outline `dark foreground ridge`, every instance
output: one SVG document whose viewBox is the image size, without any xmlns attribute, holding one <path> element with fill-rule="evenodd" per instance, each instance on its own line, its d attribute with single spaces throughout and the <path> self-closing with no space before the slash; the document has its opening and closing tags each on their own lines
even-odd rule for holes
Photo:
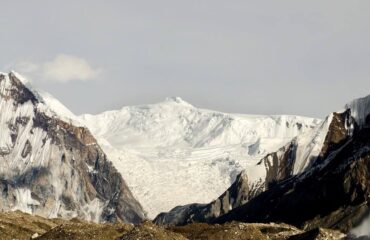
<svg viewBox="0 0 370 240">
<path fill-rule="evenodd" d="M 212 225 L 201 223 L 197 223 L 179 227 L 171 227 L 167 228 L 156 225 L 150 222 L 144 222 L 139 225 L 135 226 L 131 224 L 117 223 L 110 223 L 100 224 L 74 219 L 70 220 L 54 219 L 48 219 L 16 211 L 16 212 L 0 213 L 0 239 L 5 240 L 10 240 L 14 239 L 23 240 L 35 239 L 42 240 L 125 240 L 184 240 L 188 239 L 193 240 L 265 240 L 271 239 L 282 240 L 325 240 L 330 240 L 345 239 L 345 235 L 337 231 L 321 228 L 306 232 L 292 226 L 284 224 L 251 224 L 234 222 L 220 225 L 218 224 Z"/>
</svg>

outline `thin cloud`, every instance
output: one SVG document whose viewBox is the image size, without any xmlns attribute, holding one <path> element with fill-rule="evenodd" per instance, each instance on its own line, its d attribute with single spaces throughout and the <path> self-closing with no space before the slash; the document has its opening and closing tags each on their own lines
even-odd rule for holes
<svg viewBox="0 0 370 240">
<path fill-rule="evenodd" d="M 8 65 L 7 68 L 16 70 L 20 73 L 32 78 L 36 80 L 51 81 L 61 82 L 80 81 L 87 81 L 92 80 L 97 78 L 101 72 L 102 69 L 94 68 L 90 65 L 86 59 L 75 56 L 63 54 L 59 54 L 52 60 L 47 62 L 41 63 L 37 63 L 30 61 L 26 61 L 24 60 Z"/>
<path fill-rule="evenodd" d="M 95 79 L 99 74 L 101 70 L 99 69 L 95 69 L 89 65 L 89 64 L 85 59 L 74 56 L 67 55 L 63 54 L 59 54 L 54 60 L 44 63 L 42 67 L 43 75 L 46 79 L 52 79 L 56 81 L 62 82 L 66 82 L 76 80 L 86 81 L 88 80 Z"/>
</svg>

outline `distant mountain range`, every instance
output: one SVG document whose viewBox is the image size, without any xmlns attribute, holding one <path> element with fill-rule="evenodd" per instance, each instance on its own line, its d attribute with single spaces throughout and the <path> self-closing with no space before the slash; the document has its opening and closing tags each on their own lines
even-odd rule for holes
<svg viewBox="0 0 370 240">
<path fill-rule="evenodd" d="M 274 116 L 231 114 L 197 108 L 178 97 L 169 98 L 157 104 L 129 106 L 95 115 L 88 114 L 76 116 L 56 99 L 46 92 L 34 90 L 22 76 L 14 72 L 0 74 L 0 209 L 4 211 L 19 210 L 49 218 L 57 217 L 70 219 L 75 217 L 96 222 L 114 222 L 119 221 L 139 223 L 148 218 L 158 224 L 171 225 L 184 225 L 195 222 L 222 223 L 232 221 L 251 222 L 284 222 L 306 230 L 322 227 L 339 229 L 344 232 L 351 231 L 359 235 L 367 233 L 364 226 L 369 221 L 370 171 L 370 96 L 352 101 L 340 111 L 331 113 L 323 120 L 297 116 L 280 115 Z"/>
</svg>

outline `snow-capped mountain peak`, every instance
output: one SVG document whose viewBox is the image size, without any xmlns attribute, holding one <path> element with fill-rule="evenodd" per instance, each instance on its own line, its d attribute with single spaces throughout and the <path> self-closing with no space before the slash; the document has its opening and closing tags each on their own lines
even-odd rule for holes
<svg viewBox="0 0 370 240">
<path fill-rule="evenodd" d="M 172 103 L 188 107 L 192 107 L 194 106 L 184 100 L 180 97 L 167 97 L 165 100 L 166 103 Z"/>
<path fill-rule="evenodd" d="M 206 202 L 218 196 L 235 178 L 242 169 L 254 164 L 263 156 L 271 151 L 275 151 L 300 133 L 312 128 L 321 122 L 317 119 L 294 116 L 268 116 L 232 114 L 197 108 L 179 98 L 170 98 L 163 102 L 148 105 L 128 106 L 118 110 L 105 112 L 97 115 L 82 115 L 79 120 L 86 124 L 94 134 L 105 151 L 121 171 L 131 188 L 151 217 L 162 211 L 167 211 L 177 205 L 187 204 L 193 202 Z M 207 182 L 212 182 L 213 186 L 206 188 Z M 172 194 L 172 189 L 178 189 L 177 194 Z"/>
</svg>

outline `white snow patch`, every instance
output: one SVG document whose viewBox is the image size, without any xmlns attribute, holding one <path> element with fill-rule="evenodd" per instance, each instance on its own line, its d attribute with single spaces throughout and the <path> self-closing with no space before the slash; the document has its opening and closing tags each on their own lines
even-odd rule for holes
<svg viewBox="0 0 370 240">
<path fill-rule="evenodd" d="M 34 200 L 31 196 L 31 192 L 29 189 L 23 188 L 17 188 L 19 189 L 15 189 L 15 195 L 16 199 L 15 201 L 15 205 L 12 209 L 12 211 L 20 210 L 20 211 L 32 214 L 33 212 L 32 206 L 37 206 L 41 204 L 36 200 Z"/>
</svg>

